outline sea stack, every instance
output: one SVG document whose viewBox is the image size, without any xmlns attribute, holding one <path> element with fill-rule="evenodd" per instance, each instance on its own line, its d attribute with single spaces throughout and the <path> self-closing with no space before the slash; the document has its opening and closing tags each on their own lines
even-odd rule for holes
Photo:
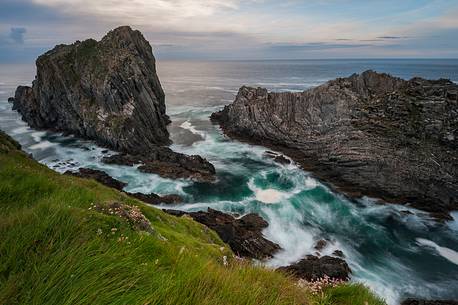
<svg viewBox="0 0 458 305">
<path fill-rule="evenodd" d="M 386 74 L 368 71 L 346 78 L 340 78 L 303 92 L 295 93 L 290 92 L 274 93 L 262 88 L 241 87 L 233 104 L 212 115 L 212 120 L 218 122 L 227 135 L 273 148 L 286 154 L 319 177 L 353 197 L 367 195 L 388 202 L 407 204 L 432 213 L 435 217 L 450 219 L 449 212 L 458 208 L 458 85 L 444 79 L 434 81 L 416 78 L 407 81 Z"/>
<path fill-rule="evenodd" d="M 151 46 L 141 33 L 125 25 L 111 31 L 99 41 L 91 39 L 69 45 L 59 45 L 39 57 L 36 62 L 37 72 L 32 88 L 21 86 L 15 91 L 14 108 L 22 114 L 23 118 L 32 128 L 42 128 L 71 133 L 82 137 L 91 139 L 116 150 L 142 152 L 154 146 L 170 143 L 166 126 L 169 120 L 165 112 L 165 96 L 156 72 L 155 61 Z"/>
<path fill-rule="evenodd" d="M 99 144 L 129 155 L 131 163 L 140 163 L 148 167 L 148 171 L 175 178 L 192 178 L 210 180 L 215 171 L 213 166 L 204 159 L 197 156 L 188 156 L 176 153 L 164 146 L 171 143 L 166 126 L 170 121 L 166 113 L 165 96 L 156 72 L 155 61 L 150 45 L 140 32 L 124 25 L 111 31 L 99 41 L 91 39 L 69 45 L 59 45 L 39 57 L 36 62 L 37 74 L 32 87 L 19 86 L 16 91 L 12 108 L 21 113 L 22 117 L 32 128 L 53 130 L 75 135 L 82 138 L 94 140 Z"/>
</svg>

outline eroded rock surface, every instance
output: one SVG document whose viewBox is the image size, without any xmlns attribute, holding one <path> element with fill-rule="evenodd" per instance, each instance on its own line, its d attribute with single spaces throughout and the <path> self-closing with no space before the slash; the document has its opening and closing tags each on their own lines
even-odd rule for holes
<svg viewBox="0 0 458 305">
<path fill-rule="evenodd" d="M 432 213 L 439 218 L 450 218 L 449 211 L 458 209 L 458 85 L 443 79 L 434 81 L 417 78 L 408 81 L 385 74 L 368 71 L 346 78 L 340 78 L 301 93 L 272 93 L 262 88 L 241 87 L 234 102 L 212 116 L 212 120 L 218 122 L 227 135 L 270 147 L 291 157 L 306 169 L 314 172 L 317 177 L 332 183 L 336 188 L 356 197 L 367 195 L 391 202 L 406 204 Z"/>
<path fill-rule="evenodd" d="M 228 214 L 208 208 L 208 211 L 190 212 L 186 212 L 174 210 L 163 210 L 168 213 L 177 216 L 188 215 L 196 221 L 205 225 L 216 232 L 220 236 L 221 240 L 229 245 L 235 254 L 244 257 L 259 259 L 264 259 L 272 257 L 274 253 L 280 249 L 280 246 L 264 238 L 261 231 L 269 225 L 263 218 L 256 214 L 248 214 L 238 219 Z"/>
</svg>

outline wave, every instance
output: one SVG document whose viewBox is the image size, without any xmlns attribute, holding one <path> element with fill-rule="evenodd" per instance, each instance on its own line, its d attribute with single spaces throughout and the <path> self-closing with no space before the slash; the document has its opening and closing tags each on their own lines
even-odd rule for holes
<svg viewBox="0 0 458 305">
<path fill-rule="evenodd" d="M 204 140 L 206 137 L 206 133 L 202 131 L 198 130 L 188 121 L 188 120 L 184 122 L 179 126 L 182 128 L 188 130 L 192 133 L 201 136 Z"/>
<path fill-rule="evenodd" d="M 448 248 L 440 246 L 434 242 L 430 240 L 422 238 L 416 238 L 417 243 L 420 245 L 429 247 L 435 249 L 438 254 L 454 264 L 458 265 L 458 252 Z"/>
</svg>

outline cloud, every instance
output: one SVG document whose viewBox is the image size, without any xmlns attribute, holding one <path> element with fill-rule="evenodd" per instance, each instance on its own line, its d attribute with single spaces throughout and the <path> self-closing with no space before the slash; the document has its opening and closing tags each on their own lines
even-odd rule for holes
<svg viewBox="0 0 458 305">
<path fill-rule="evenodd" d="M 394 39 L 392 40 L 398 39 L 402 39 L 407 38 L 409 37 L 397 36 L 380 36 L 375 38 L 380 39 Z"/>
<path fill-rule="evenodd" d="M 13 42 L 17 43 L 18 44 L 23 44 L 24 42 L 24 35 L 27 31 L 26 28 L 22 27 L 14 27 L 10 29 L 9 38 L 13 40 Z"/>
<path fill-rule="evenodd" d="M 374 45 L 370 44 L 339 44 L 335 43 L 315 42 L 310 43 L 298 44 L 276 44 L 271 46 L 270 48 L 277 51 L 296 51 L 317 50 L 340 49 L 350 49 L 355 48 L 370 47 Z"/>
</svg>

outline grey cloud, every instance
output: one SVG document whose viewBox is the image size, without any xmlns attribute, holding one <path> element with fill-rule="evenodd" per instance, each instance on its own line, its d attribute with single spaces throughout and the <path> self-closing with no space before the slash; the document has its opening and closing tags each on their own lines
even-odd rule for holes
<svg viewBox="0 0 458 305">
<path fill-rule="evenodd" d="M 269 46 L 271 49 L 277 51 L 297 51 L 316 50 L 339 49 L 349 49 L 354 48 L 369 47 L 373 45 L 369 44 L 342 44 L 334 43 L 316 42 L 311 43 L 297 44 L 277 44 Z"/>
</svg>

